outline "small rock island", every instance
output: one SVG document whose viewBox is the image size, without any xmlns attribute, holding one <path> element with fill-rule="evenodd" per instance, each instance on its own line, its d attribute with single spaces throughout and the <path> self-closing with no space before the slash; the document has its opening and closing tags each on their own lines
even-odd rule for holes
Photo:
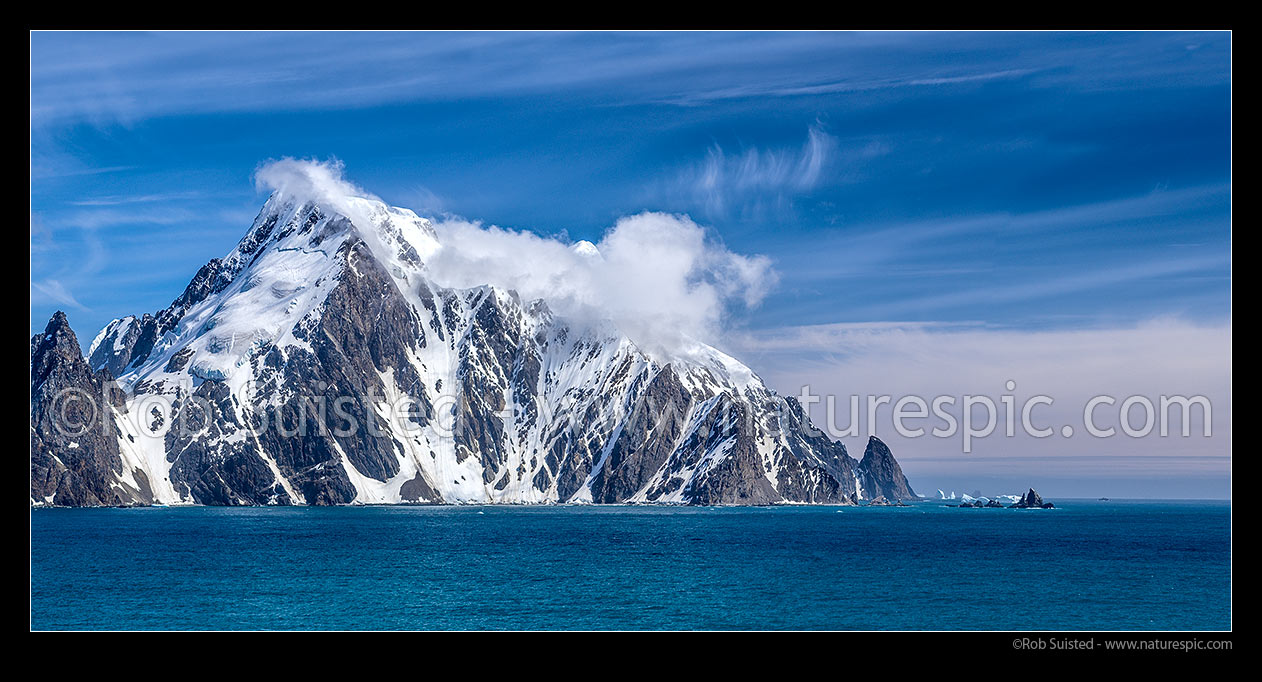
<svg viewBox="0 0 1262 682">
<path fill-rule="evenodd" d="M 1032 508 L 1051 509 L 1055 506 L 1050 502 L 1045 502 L 1037 492 L 1032 487 L 1028 491 L 1018 502 L 1011 506 L 1011 508 Z"/>
<path fill-rule="evenodd" d="M 1031 488 L 1015 503 L 1007 508 L 1026 509 L 1051 509 L 1055 508 L 1053 503 L 1044 501 L 1035 489 Z M 1003 504 L 996 499 L 979 498 L 964 501 L 957 505 L 948 505 L 962 508 L 1004 508 Z M 876 504 L 875 500 L 872 504 Z"/>
</svg>

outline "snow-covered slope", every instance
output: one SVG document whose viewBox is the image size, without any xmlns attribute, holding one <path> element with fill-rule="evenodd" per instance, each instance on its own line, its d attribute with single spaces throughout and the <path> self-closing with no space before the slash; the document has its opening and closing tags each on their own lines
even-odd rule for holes
<svg viewBox="0 0 1262 682">
<path fill-rule="evenodd" d="M 810 424 L 799 404 L 775 395 L 742 363 L 702 343 L 673 357 L 645 352 L 607 321 L 574 321 L 555 315 L 544 300 L 522 300 L 514 291 L 487 286 L 459 289 L 437 287 L 427 272 L 426 261 L 444 247 L 428 220 L 358 195 L 312 196 L 277 190 L 233 252 L 202 267 L 181 296 L 162 312 L 112 321 L 96 338 L 88 355 L 92 368 L 116 375 L 127 396 L 117 415 L 120 472 L 111 475 L 140 502 L 235 504 L 658 502 L 703 504 L 848 503 L 871 497 L 904 498 L 912 494 L 887 448 L 870 448 L 861 465 Z M 574 251 L 598 259 L 597 247 L 581 241 Z"/>
</svg>

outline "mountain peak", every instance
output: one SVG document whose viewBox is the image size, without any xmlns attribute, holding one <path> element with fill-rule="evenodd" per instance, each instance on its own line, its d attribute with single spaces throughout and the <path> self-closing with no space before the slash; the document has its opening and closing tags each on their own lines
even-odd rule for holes
<svg viewBox="0 0 1262 682">
<path fill-rule="evenodd" d="M 589 241 L 585 240 L 580 240 L 570 247 L 575 254 L 588 258 L 601 259 L 602 257 L 600 252 L 596 245 Z"/>
<path fill-rule="evenodd" d="M 875 435 L 870 435 L 869 440 L 864 455 L 865 459 L 869 456 L 878 457 L 888 456 L 890 452 L 889 448 L 880 438 Z"/>
<path fill-rule="evenodd" d="M 44 334 L 47 335 L 63 332 L 70 334 L 73 338 L 73 331 L 72 331 L 66 315 L 63 310 L 57 310 L 51 317 L 46 327 Z"/>
<path fill-rule="evenodd" d="M 210 504 L 317 504 L 427 502 L 638 502 L 765 504 L 782 501 L 853 503 L 857 492 L 896 499 L 912 496 L 887 447 L 874 437 L 860 465 L 835 441 L 803 438 L 810 421 L 800 410 L 773 433 L 779 399 L 746 365 L 697 340 L 661 358 L 627 332 L 638 318 L 601 316 L 609 283 L 596 272 L 645 260 L 640 252 L 679 231 L 700 240 L 699 228 L 648 217 L 601 242 L 605 255 L 589 242 L 532 249 L 531 238 L 482 243 L 503 236 L 491 230 L 459 236 L 444 230 L 445 246 L 428 220 L 391 206 L 341 179 L 340 164 L 289 160 L 266 164 L 257 178 L 271 193 L 249 230 L 229 255 L 208 262 L 167 310 L 115 320 L 95 342 L 92 364 L 116 371 L 132 402 L 117 417 L 119 472 L 151 482 L 155 499 Z M 543 286 L 521 296 L 514 275 L 550 258 L 566 260 Z M 589 308 L 553 309 L 550 297 L 577 274 L 586 290 L 559 294 L 591 297 Z M 653 278 L 691 276 L 691 260 L 673 271 L 648 268 L 624 281 L 651 289 Z M 198 420 L 206 431 L 176 436 L 162 430 L 183 417 Z M 445 259 L 463 255 L 455 265 L 467 278 L 445 279 L 437 273 Z M 312 411 L 326 429 L 289 437 Z M 415 407 L 401 423 L 395 410 L 405 398 Z M 342 436 L 339 409 L 357 426 Z M 156 403 L 166 407 L 162 421 L 153 416 Z M 704 315 L 706 300 L 687 309 Z M 683 285 L 662 290 L 688 296 Z"/>
<path fill-rule="evenodd" d="M 81 357 L 81 350 L 76 336 L 69 324 L 66 314 L 59 309 L 53 315 L 46 326 L 45 331 L 32 339 L 32 349 L 33 355 L 39 347 L 41 353 L 53 352 L 67 359 Z"/>
</svg>

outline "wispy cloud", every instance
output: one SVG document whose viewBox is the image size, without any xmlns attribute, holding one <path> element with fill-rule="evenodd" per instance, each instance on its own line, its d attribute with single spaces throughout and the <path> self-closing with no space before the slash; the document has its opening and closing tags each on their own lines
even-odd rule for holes
<svg viewBox="0 0 1262 682">
<path fill-rule="evenodd" d="M 707 90 L 684 94 L 673 100 L 679 104 L 696 105 L 719 100 L 761 97 L 798 97 L 846 93 L 858 93 L 912 87 L 955 85 L 1025 77 L 1039 72 L 1039 69 L 1006 69 L 950 75 L 932 75 L 928 73 L 878 79 L 857 78 L 814 82 L 784 83 L 769 82 L 743 84 L 725 89 Z"/>
<path fill-rule="evenodd" d="M 181 192 L 177 193 L 121 195 L 100 196 L 67 202 L 73 206 L 91 207 L 118 206 L 122 205 L 152 203 L 195 199 L 201 194 L 197 192 Z"/>
<path fill-rule="evenodd" d="M 923 314 L 950 308 L 973 305 L 983 302 L 987 304 L 1006 303 L 1026 303 L 1062 297 L 1069 294 L 1103 290 L 1111 286 L 1161 278 L 1203 273 L 1223 273 L 1224 278 L 1230 263 L 1230 254 L 1212 253 L 1213 254 L 1150 258 L 1123 265 L 1109 264 L 1080 271 L 1041 277 L 1033 269 L 1022 272 L 1023 281 L 996 286 L 993 282 L 983 286 L 959 288 L 952 291 L 929 293 L 922 296 L 904 298 L 897 301 L 884 301 L 865 307 L 856 307 L 852 313 L 881 315 Z"/>
<path fill-rule="evenodd" d="M 965 33 L 545 33 L 340 33 L 264 32 L 68 34 L 37 31 L 32 38 L 32 120 L 37 126 L 69 120 L 129 125 L 149 117 L 188 112 L 357 108 L 397 102 L 565 92 L 601 95 L 604 103 L 668 102 L 687 105 L 737 98 L 803 96 L 951 86 L 1035 77 L 1046 80 L 1075 78 L 1094 87 L 1120 87 L 1157 71 L 1170 82 L 1195 83 L 1222 76 L 1206 67 L 1222 60 L 1230 42 L 1212 34 L 1095 35 L 989 34 L 982 49 L 976 36 Z M 1207 46 L 1192 52 L 1184 47 L 1189 41 Z M 1081 60 L 1087 50 L 1095 58 Z"/>
<path fill-rule="evenodd" d="M 100 208 L 77 211 L 64 216 L 61 220 L 62 225 L 92 230 L 114 226 L 165 225 L 175 225 L 187 222 L 196 216 L 191 210 L 176 206 L 139 209 L 123 208 Z M 101 206 L 121 206 L 128 202 L 121 202 L 117 204 L 101 204 Z"/>
<path fill-rule="evenodd" d="M 31 307 L 52 303 L 86 311 L 91 309 L 82 303 L 72 290 L 80 285 L 90 285 L 107 262 L 106 248 L 94 230 L 81 227 L 68 230 L 61 226 L 50 225 L 40 214 L 31 213 L 30 245 L 32 272 L 39 272 L 45 276 L 31 279 Z"/>
<path fill-rule="evenodd" d="M 751 59 L 746 46 L 732 36 L 717 34 L 450 33 L 375 32 L 371 34 L 280 32 L 101 34 L 86 42 L 80 35 L 36 32 L 32 41 L 32 121 L 38 126 L 81 120 L 98 125 L 132 125 L 146 118 L 183 112 L 353 109 L 395 102 L 448 100 L 466 97 L 528 95 L 544 92 L 619 89 L 622 101 L 644 101 L 649 93 L 664 87 L 673 92 L 686 91 L 697 64 L 722 64 Z M 802 41 L 771 37 L 758 40 L 771 52 L 799 51 Z M 819 36 L 805 41 L 819 43 Z"/>
<path fill-rule="evenodd" d="M 32 276 L 30 289 L 33 326 L 41 327 L 51 306 L 87 312 L 76 319 L 76 325 L 87 323 L 79 332 L 89 337 L 102 320 L 138 310 L 119 304 L 119 300 L 145 299 L 145 309 L 151 309 L 178 292 L 179 283 L 189 276 L 189 270 L 210 257 L 222 253 L 223 245 L 202 252 L 196 248 L 208 243 L 231 244 L 231 240 L 217 236 L 225 231 L 236 236 L 258 209 L 238 210 L 222 198 L 190 191 L 173 191 L 160 193 L 103 194 L 63 202 L 31 213 L 30 247 Z M 177 256 L 171 252 L 178 243 L 187 246 Z M 170 283 L 150 293 L 150 286 L 165 281 Z"/>
<path fill-rule="evenodd" d="M 785 234 L 771 243 L 766 252 L 779 261 L 793 260 L 793 267 L 784 269 L 786 290 L 805 292 L 821 290 L 842 292 L 832 298 L 833 318 L 852 321 L 889 318 L 928 319 L 943 315 L 977 316 L 1015 310 L 1035 315 L 1043 303 L 1077 301 L 1083 314 L 1100 308 L 1091 303 L 1131 295 L 1131 302 L 1155 301 L 1142 293 L 1153 286 L 1213 277 L 1226 283 L 1232 263 L 1226 241 L 1230 186 L 1211 184 L 1019 213 L 982 213 L 900 221 L 859 223 L 799 235 Z M 1145 236 L 1135 244 L 1102 243 L 1102 237 L 1128 233 Z M 1165 310 L 1210 315 L 1209 311 L 1188 309 L 1185 301 L 1170 299 Z M 795 303 L 779 301 L 781 312 Z M 1156 309 L 1148 309 L 1135 315 L 1155 314 Z"/>
<path fill-rule="evenodd" d="M 78 301 L 74 295 L 57 279 L 46 279 L 44 281 L 31 281 L 31 295 L 32 303 L 44 304 L 50 301 L 59 304 L 85 311 L 89 309 Z"/>
<path fill-rule="evenodd" d="M 685 195 L 711 215 L 723 214 L 732 204 L 751 198 L 766 198 L 777 200 L 809 192 L 826 180 L 826 174 L 837 155 L 838 140 L 817 125 L 808 128 L 806 141 L 798 148 L 761 148 L 753 145 L 733 154 L 716 143 L 710 148 L 704 160 L 689 166 L 679 173 L 668 191 Z"/>
</svg>

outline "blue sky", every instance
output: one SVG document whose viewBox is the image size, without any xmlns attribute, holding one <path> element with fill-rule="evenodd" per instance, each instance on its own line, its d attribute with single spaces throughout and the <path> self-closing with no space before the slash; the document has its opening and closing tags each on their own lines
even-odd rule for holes
<svg viewBox="0 0 1262 682">
<path fill-rule="evenodd" d="M 928 329 L 943 325 L 1029 333 L 1134 330 L 1155 320 L 1227 334 L 1226 383 L 1230 376 L 1231 46 L 1228 33 L 875 33 L 387 34 L 291 33 L 33 34 L 31 40 L 31 332 L 41 331 L 54 309 L 65 309 L 84 343 L 112 317 L 165 308 L 204 262 L 233 248 L 264 199 L 250 178 L 261 162 L 282 157 L 341 159 L 349 178 L 395 205 L 594 242 L 620 217 L 650 209 L 688 215 L 734 252 L 770 256 L 779 281 L 759 308 L 730 310 L 728 342 L 772 383 L 792 372 L 764 341 L 797 330 L 896 322 Z M 846 357 L 846 352 L 806 345 L 792 351 Z M 1220 488 L 1226 472 L 1221 465 L 1205 476 Z"/>
</svg>

